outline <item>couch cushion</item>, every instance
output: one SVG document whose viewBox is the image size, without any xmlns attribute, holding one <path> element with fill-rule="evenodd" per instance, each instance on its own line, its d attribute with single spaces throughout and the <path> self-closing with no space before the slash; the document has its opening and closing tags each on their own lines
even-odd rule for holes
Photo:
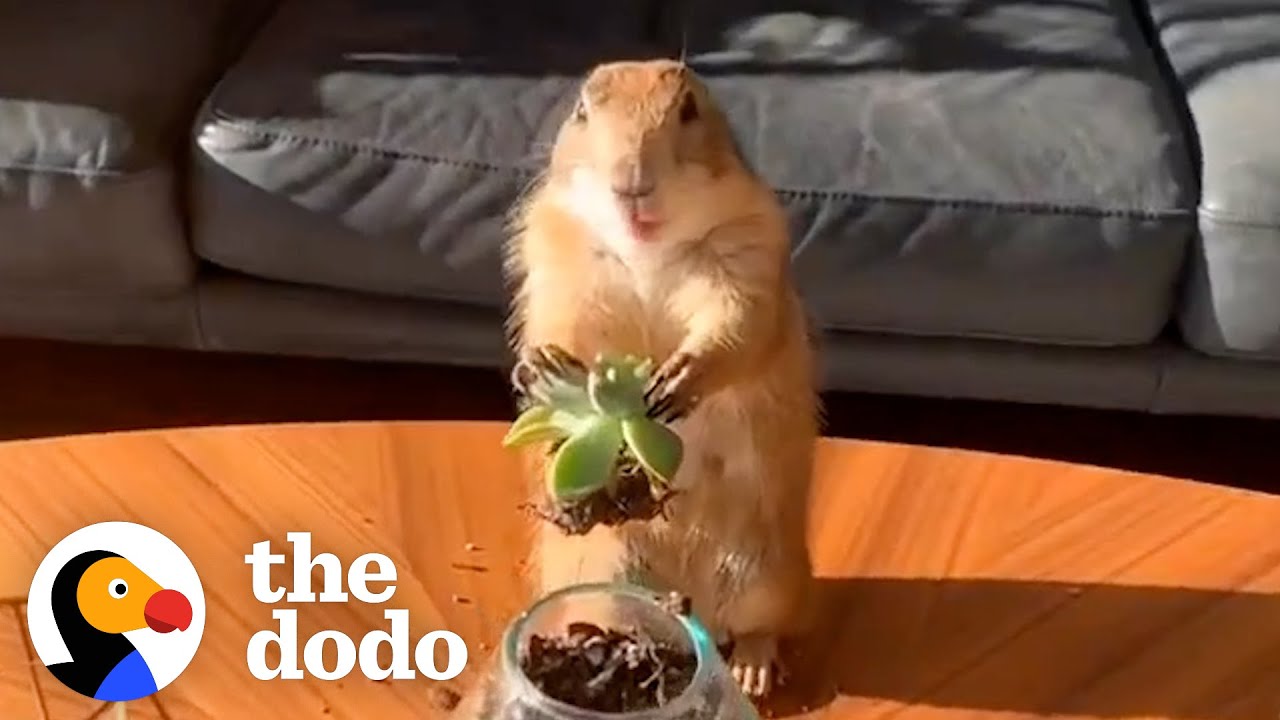
<svg viewBox="0 0 1280 720">
<path fill-rule="evenodd" d="M 1274 0 L 1148 0 L 1153 22 L 1187 100 L 1198 134 L 1203 167 L 1203 193 L 1199 210 L 1200 236 L 1193 251 L 1191 275 L 1181 314 L 1181 327 L 1188 342 L 1203 352 L 1227 356 L 1280 358 L 1280 96 L 1273 90 L 1280 87 L 1280 8 Z"/>
<path fill-rule="evenodd" d="M 1169 356 L 1160 372 L 1159 391 L 1150 409 L 1158 413 L 1185 415 L 1258 417 L 1280 420 L 1280 363 L 1214 357 L 1184 346 Z M 1213 450 L 1197 444 L 1196 450 L 1206 456 L 1214 457 Z M 1234 458 L 1221 458 L 1225 462 L 1231 462 Z M 1269 433 L 1266 442 L 1274 442 Z M 1270 481 L 1275 473 L 1268 473 Z"/>
<path fill-rule="evenodd" d="M 560 0 L 526 4 L 464 0 L 288 0 L 209 100 L 201 134 L 195 233 L 197 252 L 214 263 L 261 277 L 397 296 L 447 300 L 496 307 L 504 300 L 498 263 L 504 215 L 537 166 L 538 143 L 548 141 L 580 74 L 609 55 L 653 53 L 642 48 L 646 11 L 640 2 L 606 7 L 586 0 Z"/>
<path fill-rule="evenodd" d="M 593 60 L 688 51 L 730 111 L 749 158 L 782 195 L 794 221 L 800 278 L 820 320 L 829 328 L 1013 338 L 1098 345 L 1148 342 L 1166 322 L 1186 237 L 1192 232 L 1193 181 L 1183 139 L 1128 6 L 1122 0 L 1043 4 L 952 3 L 949 14 L 925 14 L 925 3 L 786 2 L 783 16 L 765 0 L 665 5 L 651 45 L 644 34 L 651 13 L 638 2 L 589 12 L 587 0 L 566 0 L 495 14 L 462 0 L 429 3 L 292 1 L 213 96 L 199 141 L 203 153 L 196 236 L 201 255 L 237 270 L 269 278 L 388 294 L 498 306 L 503 300 L 499 256 L 504 214 L 538 167 L 538 155 L 566 110 L 579 76 Z M 592 45 L 575 54 L 565 48 L 586 39 Z"/>
<path fill-rule="evenodd" d="M 172 292 L 189 284 L 193 264 L 179 211 L 174 163 L 201 98 L 216 78 L 245 23 L 266 8 L 260 0 L 210 0 L 176 3 L 166 0 L 113 0 L 109 12 L 97 0 L 62 0 L 54 3 L 7 3 L 0 21 L 0 239 L 0 281 L 9 291 L 64 292 Z"/>
<path fill-rule="evenodd" d="M 390 361 L 500 368 L 511 366 L 500 312 L 472 305 L 385 296 L 263 280 L 230 273 L 213 272 L 201 277 L 198 294 L 204 347 L 211 350 L 280 355 L 300 355 L 372 361 Z"/>
</svg>

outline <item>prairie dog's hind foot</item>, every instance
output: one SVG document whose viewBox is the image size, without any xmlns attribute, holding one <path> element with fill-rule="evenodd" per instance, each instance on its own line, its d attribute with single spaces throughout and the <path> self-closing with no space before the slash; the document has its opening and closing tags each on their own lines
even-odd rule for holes
<svg viewBox="0 0 1280 720">
<path fill-rule="evenodd" d="M 779 648 L 777 636 L 766 633 L 754 633 L 734 638 L 732 651 L 729 660 L 730 669 L 734 679 L 749 698 L 759 700 L 769 695 L 785 673 L 780 663 Z"/>
</svg>

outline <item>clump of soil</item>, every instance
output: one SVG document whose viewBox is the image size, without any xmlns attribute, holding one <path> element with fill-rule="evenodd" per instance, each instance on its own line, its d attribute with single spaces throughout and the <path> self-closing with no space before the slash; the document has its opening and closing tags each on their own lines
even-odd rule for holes
<svg viewBox="0 0 1280 720">
<path fill-rule="evenodd" d="M 534 513 L 542 519 L 555 525 L 568 535 L 584 535 L 597 525 L 615 527 L 630 521 L 648 521 L 665 514 L 667 504 L 675 491 L 655 491 L 653 484 L 638 465 L 624 459 L 616 483 L 573 503 L 567 504 L 557 504 L 549 500 L 544 502 L 541 507 L 532 507 Z"/>
<path fill-rule="evenodd" d="M 659 708 L 681 694 L 691 683 L 697 666 L 697 658 L 691 651 L 647 638 L 634 629 L 605 629 L 590 623 L 575 623 L 561 636 L 531 636 L 520 659 L 521 669 L 539 690 L 551 698 L 582 709 L 605 713 L 625 713 Z"/>
<path fill-rule="evenodd" d="M 440 687 L 435 687 L 428 689 L 429 701 L 435 709 L 447 711 L 451 711 L 457 707 L 460 702 L 462 696 L 456 691 L 450 688 Z"/>
</svg>

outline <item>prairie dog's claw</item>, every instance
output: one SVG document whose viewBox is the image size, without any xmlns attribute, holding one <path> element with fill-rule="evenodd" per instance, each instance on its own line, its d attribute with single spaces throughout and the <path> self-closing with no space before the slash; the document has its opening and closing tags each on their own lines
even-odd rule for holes
<svg viewBox="0 0 1280 720">
<path fill-rule="evenodd" d="M 509 381 L 517 397 L 522 400 L 529 396 L 529 388 L 536 378 L 536 372 L 526 360 L 522 358 L 516 362 L 511 371 Z"/>
<path fill-rule="evenodd" d="M 663 422 L 672 422 L 685 416 L 696 407 L 700 400 L 692 391 L 698 368 L 698 364 L 693 355 L 681 352 L 674 355 L 660 367 L 650 380 L 645 392 L 645 398 L 649 405 L 648 416 Z"/>
<path fill-rule="evenodd" d="M 772 692 L 780 674 L 777 639 L 773 636 L 761 634 L 744 636 L 735 639 L 734 646 L 729 662 L 732 675 L 746 696 L 756 700 L 766 697 Z"/>
<path fill-rule="evenodd" d="M 530 389 L 534 384 L 551 376 L 559 376 L 586 375 L 587 369 L 583 363 L 563 348 L 552 343 L 524 348 L 511 372 L 510 383 L 519 398 L 527 400 L 530 396 Z"/>
<path fill-rule="evenodd" d="M 541 361 L 547 367 L 558 373 L 578 372 L 585 375 L 589 369 L 580 360 L 558 345 L 550 344 L 539 346 L 535 350 Z"/>
<path fill-rule="evenodd" d="M 689 353 L 678 352 L 664 362 L 650 378 L 645 393 L 646 398 L 652 400 L 660 393 L 668 389 L 676 380 L 678 376 L 688 375 L 689 366 L 693 364 L 693 358 Z"/>
</svg>

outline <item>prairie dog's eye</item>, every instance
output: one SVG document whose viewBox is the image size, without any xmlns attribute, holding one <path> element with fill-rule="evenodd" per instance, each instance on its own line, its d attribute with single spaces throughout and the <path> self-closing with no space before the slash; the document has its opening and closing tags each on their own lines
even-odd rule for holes
<svg viewBox="0 0 1280 720">
<path fill-rule="evenodd" d="M 686 92 L 682 99 L 679 114 L 681 124 L 688 124 L 694 122 L 699 116 L 699 111 L 697 103 L 692 92 Z"/>
<path fill-rule="evenodd" d="M 572 120 L 576 123 L 584 123 L 587 119 L 587 112 L 585 102 L 580 98 L 575 105 L 572 114 Z"/>
<path fill-rule="evenodd" d="M 122 579 L 113 579 L 108 586 L 109 594 L 116 599 L 121 599 L 128 593 L 128 584 Z"/>
</svg>

